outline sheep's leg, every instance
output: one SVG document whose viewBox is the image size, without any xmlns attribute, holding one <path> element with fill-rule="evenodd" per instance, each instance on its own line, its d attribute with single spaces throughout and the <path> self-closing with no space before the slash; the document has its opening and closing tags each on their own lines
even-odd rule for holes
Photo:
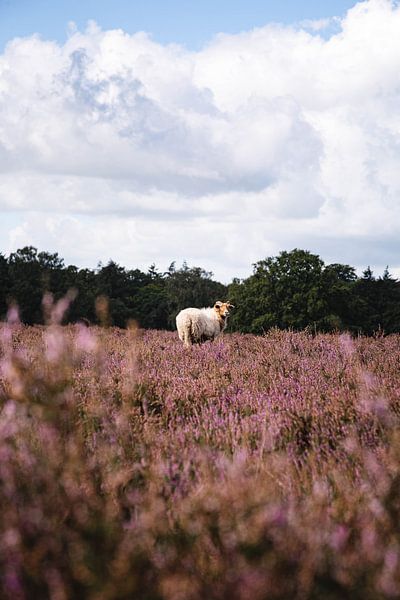
<svg viewBox="0 0 400 600">
<path fill-rule="evenodd" d="M 192 338 L 189 329 L 185 329 L 184 336 L 184 344 L 186 347 L 190 347 L 192 344 Z"/>
</svg>

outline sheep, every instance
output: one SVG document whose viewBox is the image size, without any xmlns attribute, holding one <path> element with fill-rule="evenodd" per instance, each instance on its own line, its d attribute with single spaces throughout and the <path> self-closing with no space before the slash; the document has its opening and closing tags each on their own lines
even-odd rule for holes
<svg viewBox="0 0 400 600">
<path fill-rule="evenodd" d="M 187 308 L 180 311 L 176 318 L 176 324 L 179 337 L 186 347 L 188 347 L 195 343 L 201 343 L 209 340 L 213 340 L 222 333 L 226 327 L 230 308 L 235 308 L 228 302 L 217 301 L 213 307 L 203 308 Z"/>
</svg>

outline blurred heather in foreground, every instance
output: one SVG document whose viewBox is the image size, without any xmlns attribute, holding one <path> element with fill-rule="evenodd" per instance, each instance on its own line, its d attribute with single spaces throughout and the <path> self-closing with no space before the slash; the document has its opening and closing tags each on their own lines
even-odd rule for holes
<svg viewBox="0 0 400 600">
<path fill-rule="evenodd" d="M 400 597 L 400 438 L 397 425 L 400 411 L 400 336 L 361 338 L 272 331 L 263 337 L 235 334 L 225 336 L 220 341 L 185 350 L 174 333 L 58 326 L 64 306 L 52 307 L 48 300 L 48 327 L 19 326 L 15 313 L 0 329 L 0 597 L 5 599 L 100 600 L 129 599 L 207 600 L 218 599 L 379 599 Z"/>
</svg>

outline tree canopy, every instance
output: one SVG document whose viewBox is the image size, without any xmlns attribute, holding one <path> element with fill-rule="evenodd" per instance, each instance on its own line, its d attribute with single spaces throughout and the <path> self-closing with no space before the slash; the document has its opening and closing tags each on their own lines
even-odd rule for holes
<svg viewBox="0 0 400 600">
<path fill-rule="evenodd" d="M 400 331 L 400 283 L 392 277 L 386 269 L 382 277 L 375 279 L 369 267 L 359 279 L 354 268 L 348 265 L 338 264 L 325 265 L 319 256 L 304 250 L 295 249 L 289 252 L 283 251 L 277 256 L 264 259 L 255 264 L 253 274 L 243 281 L 235 280 L 229 287 L 229 295 L 232 302 L 237 307 L 232 318 L 231 327 L 244 332 L 261 333 L 271 327 L 299 329 L 310 328 L 314 331 L 323 331 L 346 330 L 368 334 L 381 330 L 388 332 Z"/>
<path fill-rule="evenodd" d="M 389 333 L 400 331 L 400 283 L 386 270 L 377 278 L 368 266 L 360 277 L 351 265 L 335 263 L 326 265 L 318 255 L 302 249 L 281 252 L 278 256 L 264 258 L 253 265 L 253 273 L 246 280 L 235 279 L 228 286 L 214 280 L 212 273 L 200 267 L 188 266 L 185 262 L 178 268 L 172 263 L 166 272 L 160 272 L 153 263 L 145 273 L 139 269 L 127 269 L 111 260 L 105 265 L 99 264 L 97 269 L 80 269 L 73 265 L 66 266 L 63 259 L 56 253 L 40 252 L 32 246 L 26 246 L 7 256 L 0 254 L 0 318 L 4 318 L 10 305 L 18 305 L 22 321 L 31 324 L 43 322 L 42 299 L 45 292 L 49 290 L 57 301 L 73 288 L 78 293 L 65 319 L 71 322 L 83 320 L 93 323 L 106 322 L 96 309 L 96 299 L 105 298 L 108 312 L 107 323 L 123 327 L 132 319 L 144 328 L 175 329 L 175 316 L 182 308 L 213 305 L 217 299 L 230 300 L 235 306 L 229 325 L 231 331 L 262 333 L 271 327 L 325 331 L 345 330 L 370 335 L 378 331 Z"/>
</svg>

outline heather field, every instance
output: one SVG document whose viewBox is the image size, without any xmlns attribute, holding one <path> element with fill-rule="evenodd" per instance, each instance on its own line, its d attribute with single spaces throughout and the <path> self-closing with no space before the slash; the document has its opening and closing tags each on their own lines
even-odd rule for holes
<svg viewBox="0 0 400 600">
<path fill-rule="evenodd" d="M 164 600 L 377 599 L 400 598 L 400 336 L 350 339 L 347 335 L 316 335 L 273 330 L 262 337 L 229 333 L 215 342 L 185 350 L 175 333 L 58 325 L 55 310 L 47 327 L 25 327 L 16 323 L 0 326 L 0 578 L 0 598 L 17 600 L 122 599 Z"/>
</svg>

